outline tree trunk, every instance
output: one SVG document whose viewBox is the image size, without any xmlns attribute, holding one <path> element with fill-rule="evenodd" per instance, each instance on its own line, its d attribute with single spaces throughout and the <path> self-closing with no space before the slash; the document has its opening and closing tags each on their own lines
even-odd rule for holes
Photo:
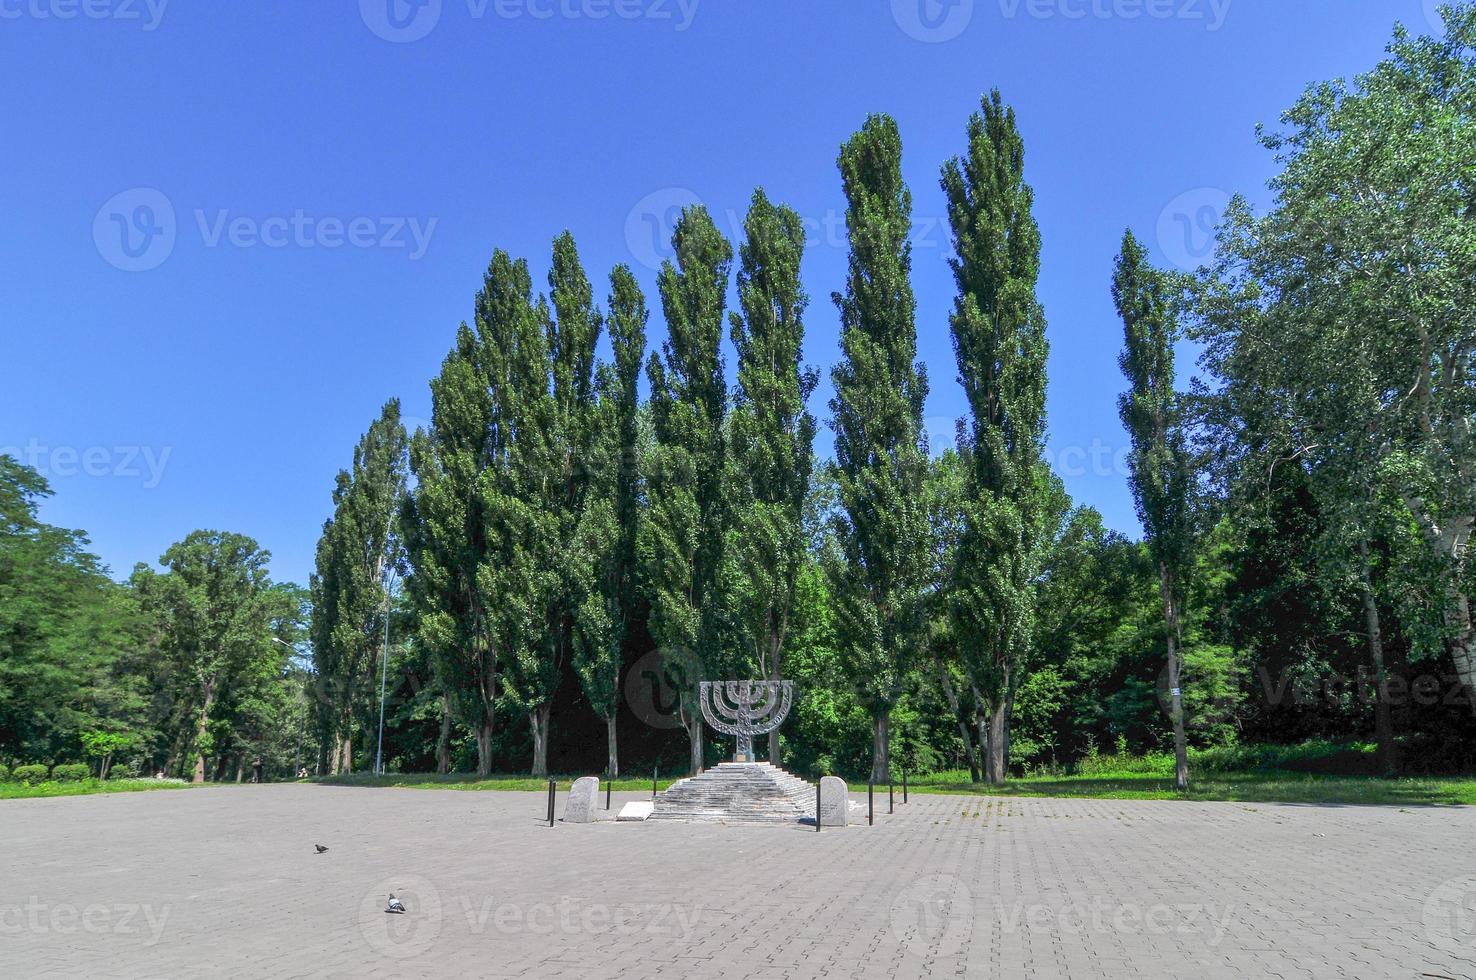
<svg viewBox="0 0 1476 980">
<path fill-rule="evenodd" d="M 890 769 L 889 751 L 890 731 L 890 709 L 882 709 L 880 713 L 874 715 L 873 763 L 870 777 L 872 782 L 880 784 L 888 781 Z"/>
<path fill-rule="evenodd" d="M 202 706 L 198 718 L 195 735 L 196 757 L 192 782 L 198 784 L 205 783 L 205 756 L 200 750 L 200 746 L 205 736 L 209 720 L 210 711 L 213 705 L 214 687 L 213 683 L 205 686 Z"/>
<path fill-rule="evenodd" d="M 452 721 L 449 697 L 443 697 L 443 708 L 440 731 L 437 744 L 437 772 L 444 775 L 449 772 L 450 767 L 449 750 L 449 743 Z"/>
<path fill-rule="evenodd" d="M 497 682 L 496 659 L 492 650 L 480 654 L 481 674 L 478 685 L 481 705 L 481 717 L 478 722 L 476 736 L 478 752 L 478 775 L 484 777 L 492 775 L 492 741 L 495 719 L 495 705 Z"/>
<path fill-rule="evenodd" d="M 992 785 L 996 782 L 993 769 L 993 755 L 990 750 L 989 723 L 990 712 L 988 706 L 981 703 L 975 714 L 975 724 L 979 749 L 982 758 L 983 778 L 985 783 Z"/>
<path fill-rule="evenodd" d="M 243 756 L 237 756 L 236 761 L 236 769 L 235 782 L 240 785 L 244 780 L 245 763 Z"/>
<path fill-rule="evenodd" d="M 1476 637 L 1473 637 L 1473 626 L 1469 598 L 1463 592 L 1456 595 L 1452 605 L 1452 618 L 1455 628 L 1455 635 L 1451 644 L 1451 652 L 1458 680 L 1465 688 L 1468 694 L 1473 696 L 1473 706 L 1476 706 L 1476 648 Z"/>
<path fill-rule="evenodd" d="M 770 679 L 774 681 L 781 681 L 781 637 L 775 615 L 771 611 L 770 620 L 769 640 L 770 652 Z M 776 728 L 768 734 L 768 760 L 773 765 L 778 767 L 781 763 L 779 730 Z"/>
<path fill-rule="evenodd" d="M 1008 700 L 1003 698 L 999 704 L 991 706 L 989 721 L 989 742 L 988 755 L 989 780 L 992 785 L 1004 785 L 1007 777 L 1007 758 L 1005 754 L 1006 730 L 1006 722 L 1008 711 Z"/>
<path fill-rule="evenodd" d="M 351 774 L 353 771 L 353 748 L 351 735 L 345 735 L 342 739 L 340 749 L 340 767 L 339 772 L 345 774 Z"/>
<path fill-rule="evenodd" d="M 700 775 L 704 768 L 703 721 L 699 708 L 685 719 L 689 739 L 690 757 L 690 772 L 692 776 Z"/>
<path fill-rule="evenodd" d="M 540 778 L 548 776 L 547 759 L 549 722 L 551 714 L 551 703 L 536 707 L 528 713 L 533 740 L 533 754 L 531 776 Z"/>
<path fill-rule="evenodd" d="M 485 715 L 477 727 L 476 738 L 478 755 L 477 772 L 479 776 L 484 777 L 490 776 L 492 772 L 492 743 L 493 727 L 491 719 Z"/>
<path fill-rule="evenodd" d="M 617 730 L 616 725 L 617 713 L 614 709 L 605 718 L 607 729 L 607 747 L 608 753 L 607 772 L 611 778 L 619 777 L 619 769 L 617 745 Z"/>
<path fill-rule="evenodd" d="M 99 771 L 99 780 L 106 781 L 111 765 L 112 753 L 106 753 L 101 759 Z"/>
<path fill-rule="evenodd" d="M 1376 682 L 1375 701 L 1375 730 L 1378 747 L 1378 764 L 1383 775 L 1394 776 L 1398 767 L 1388 695 L 1388 680 L 1383 648 L 1381 622 L 1373 580 L 1372 567 L 1367 540 L 1360 539 L 1358 549 L 1360 561 L 1359 566 L 1370 656 L 1374 669 Z"/>
<path fill-rule="evenodd" d="M 941 687 L 959 730 L 960 736 L 966 751 L 972 782 L 977 784 L 980 780 L 979 761 L 975 746 L 965 719 L 960 710 L 959 700 L 948 673 L 947 667 L 940 663 L 938 669 Z"/>
<path fill-rule="evenodd" d="M 1160 560 L 1159 569 L 1167 639 L 1167 668 L 1170 699 L 1170 711 L 1175 747 L 1176 786 L 1181 792 L 1188 789 L 1187 741 L 1185 729 L 1181 681 L 1181 667 L 1179 649 L 1181 630 L 1173 575 L 1168 565 Z"/>
</svg>

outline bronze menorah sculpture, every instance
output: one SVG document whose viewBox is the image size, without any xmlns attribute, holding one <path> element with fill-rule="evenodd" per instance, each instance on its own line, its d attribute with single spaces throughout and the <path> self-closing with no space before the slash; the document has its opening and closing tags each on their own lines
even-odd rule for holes
<svg viewBox="0 0 1476 980">
<path fill-rule="evenodd" d="M 699 698 L 703 715 L 708 724 L 716 731 L 736 737 L 734 762 L 754 762 L 753 736 L 769 734 L 782 724 L 792 707 L 793 681 L 719 681 L 715 682 L 700 682 Z"/>
</svg>

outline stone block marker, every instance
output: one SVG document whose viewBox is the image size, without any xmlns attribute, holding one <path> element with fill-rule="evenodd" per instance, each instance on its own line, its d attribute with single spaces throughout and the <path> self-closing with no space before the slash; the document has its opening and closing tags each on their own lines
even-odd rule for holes
<svg viewBox="0 0 1476 980">
<path fill-rule="evenodd" d="M 576 780 L 567 799 L 564 817 L 565 823 L 590 823 L 596 821 L 596 803 L 600 788 L 600 778 L 587 775 Z"/>
<path fill-rule="evenodd" d="M 820 819 L 823 828 L 847 826 L 849 814 L 848 785 L 838 776 L 824 776 L 820 782 Z"/>
</svg>

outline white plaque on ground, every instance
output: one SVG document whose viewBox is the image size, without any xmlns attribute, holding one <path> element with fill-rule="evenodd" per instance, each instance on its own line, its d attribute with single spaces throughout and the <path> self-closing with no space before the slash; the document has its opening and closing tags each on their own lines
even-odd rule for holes
<svg viewBox="0 0 1476 980">
<path fill-rule="evenodd" d="M 849 810 L 848 789 L 846 783 L 838 776 L 826 776 L 820 780 L 820 818 L 822 827 L 843 827 L 848 824 Z"/>
<path fill-rule="evenodd" d="M 644 821 L 651 815 L 654 809 L 654 803 L 650 801 L 633 801 L 625 804 L 617 816 L 617 821 Z"/>
<path fill-rule="evenodd" d="M 565 823 L 587 823 L 596 821 L 596 801 L 599 794 L 600 782 L 599 777 L 587 776 L 576 780 L 567 799 L 564 819 Z"/>
</svg>

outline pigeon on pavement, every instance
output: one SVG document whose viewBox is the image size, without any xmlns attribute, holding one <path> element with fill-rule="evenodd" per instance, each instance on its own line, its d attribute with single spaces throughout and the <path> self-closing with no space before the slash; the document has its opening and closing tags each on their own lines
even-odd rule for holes
<svg viewBox="0 0 1476 980">
<path fill-rule="evenodd" d="M 325 852 L 329 849 L 327 846 L 320 844 L 316 844 L 314 845 L 316 852 L 320 854 Z"/>
<path fill-rule="evenodd" d="M 404 914 L 406 910 L 402 902 L 392 893 L 390 893 L 385 913 L 398 914 Z"/>
</svg>

